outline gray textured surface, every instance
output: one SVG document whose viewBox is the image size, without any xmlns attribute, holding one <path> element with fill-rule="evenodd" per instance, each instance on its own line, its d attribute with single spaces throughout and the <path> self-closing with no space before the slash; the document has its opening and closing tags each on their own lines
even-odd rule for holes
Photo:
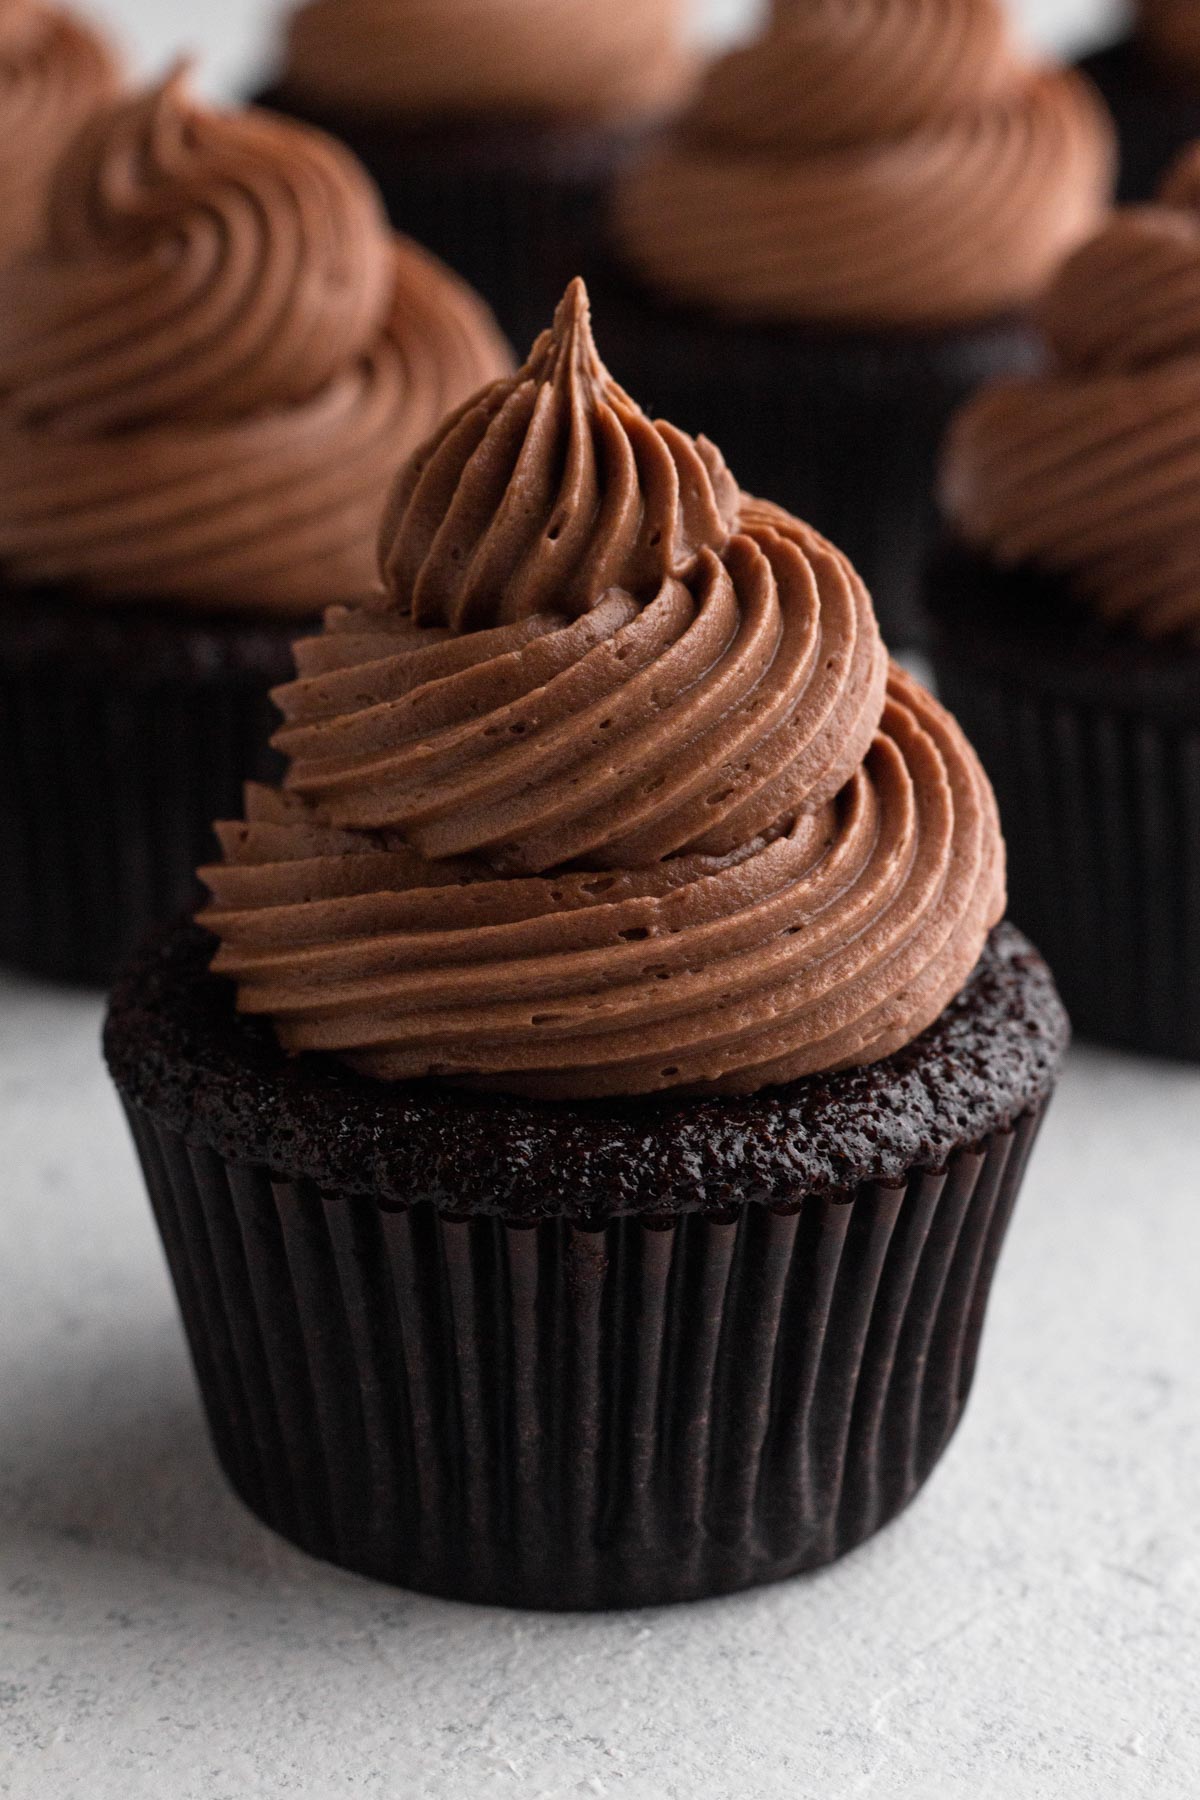
<svg viewBox="0 0 1200 1800">
<path fill-rule="evenodd" d="M 1200 1330 L 1195 1299 L 1200 1243 L 1200 1072 L 1077 1050 L 1042 1142 L 1000 1273 L 973 1406 L 940 1472 L 903 1520 L 840 1567 L 811 1580 L 692 1609 L 598 1618 L 542 1618 L 450 1606 L 381 1589 L 309 1563 L 261 1530 L 227 1494 L 207 1449 L 165 1274 L 117 1110 L 97 1061 L 97 1004 L 0 979 L 0 1794 L 20 1800 L 236 1800 L 293 1795 L 414 1800 L 619 1796 L 626 1800 L 838 1800 L 858 1794 L 881 1800 L 1190 1800 L 1200 1789 Z"/>
</svg>

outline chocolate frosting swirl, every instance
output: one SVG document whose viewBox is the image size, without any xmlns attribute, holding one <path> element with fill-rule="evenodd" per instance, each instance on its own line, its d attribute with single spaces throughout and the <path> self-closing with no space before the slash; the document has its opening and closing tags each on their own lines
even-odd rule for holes
<svg viewBox="0 0 1200 1800">
<path fill-rule="evenodd" d="M 190 97 L 182 70 L 160 87 L 97 115 L 67 152 L 52 188 L 47 244 L 0 277 L 0 562 L 13 580 L 70 584 L 86 595 L 163 599 L 201 608 L 311 613 L 328 601 L 364 599 L 377 588 L 374 531 L 394 466 L 428 435 L 448 407 L 510 365 L 506 349 L 483 303 L 423 251 L 389 234 L 373 186 L 347 151 L 315 132 L 259 112 L 212 113 Z"/>
<path fill-rule="evenodd" d="M 1026 64 L 1009 41 L 1000 0 L 778 0 L 763 37 L 717 61 L 679 126 L 625 175 L 618 187 L 613 228 L 629 266 L 658 291 L 678 300 L 745 317 L 897 327 L 963 322 L 1021 307 L 1034 297 L 1057 260 L 1097 222 L 1113 179 L 1112 131 L 1100 103 L 1080 76 Z"/>
<path fill-rule="evenodd" d="M 592 334 L 585 288 L 577 281 L 568 292 L 554 325 L 537 342 L 527 363 L 510 382 L 500 381 L 465 403 L 400 475 L 385 515 L 380 539 L 383 574 L 391 593 L 404 593 L 416 624 L 441 624 L 462 631 L 512 621 L 549 608 L 575 616 L 592 609 L 615 584 L 648 598 L 673 570 L 687 567 L 701 547 L 722 544 L 737 517 L 739 492 L 714 446 L 647 418 L 601 365 Z"/>
<path fill-rule="evenodd" d="M 401 480 L 382 535 L 389 604 L 331 610 L 322 635 L 297 646 L 298 679 L 276 695 L 286 721 L 276 740 L 290 762 L 284 793 L 251 789 L 245 821 L 219 827 L 225 861 L 203 872 L 213 897 L 203 920 L 222 940 L 213 968 L 237 979 L 241 1009 L 270 1017 L 286 1049 L 328 1051 L 385 1080 L 432 1076 L 551 1098 L 686 1091 L 735 1093 L 885 1056 L 921 1032 L 962 987 L 1003 907 L 1003 850 L 988 782 L 957 727 L 915 681 L 888 666 L 866 590 L 845 558 L 806 524 L 736 492 L 716 453 L 646 419 L 599 365 L 579 284 L 521 372 L 461 410 Z"/>
<path fill-rule="evenodd" d="M 62 151 L 93 110 L 116 94 L 119 84 L 118 64 L 106 44 L 72 14 L 26 0 L 0 0 L 0 261 L 31 247 L 40 234 L 43 208 L 52 172 Z"/>
<path fill-rule="evenodd" d="M 977 395 L 955 421 L 945 450 L 943 503 L 962 536 L 1006 565 L 1033 564 L 1069 578 L 1071 586 L 1113 624 L 1127 624 L 1145 637 L 1200 636 L 1200 147 L 1169 174 L 1160 204 L 1123 210 L 1066 262 L 1042 303 L 1042 320 L 1054 353 L 1053 367 L 1039 376 L 1001 383 Z"/>
<path fill-rule="evenodd" d="M 289 90 L 361 113 L 387 113 L 429 118 L 472 116 L 620 120 L 663 112 L 677 101 L 692 77 L 694 61 L 683 45 L 683 0 L 310 0 L 295 13 L 288 28 L 283 79 Z"/>
</svg>

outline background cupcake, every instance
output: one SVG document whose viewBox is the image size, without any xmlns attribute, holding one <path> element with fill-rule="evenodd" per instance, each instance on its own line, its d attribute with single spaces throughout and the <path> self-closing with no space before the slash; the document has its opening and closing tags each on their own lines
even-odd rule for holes
<svg viewBox="0 0 1200 1800">
<path fill-rule="evenodd" d="M 962 1412 L 999 1245 L 1063 1045 L 1066 1024 L 1043 963 L 1003 917 L 1003 850 L 990 788 L 958 727 L 917 683 L 889 667 L 865 589 L 844 557 L 801 521 L 740 493 L 713 446 L 646 418 L 600 365 L 577 284 L 524 367 L 456 412 L 400 477 L 381 532 L 386 598 L 331 612 L 282 693 L 284 788 L 251 788 L 245 820 L 224 825 L 204 934 L 175 929 L 117 991 L 106 1037 L 165 1239 L 218 1451 L 238 1491 L 264 1518 L 313 1552 L 373 1574 L 460 1597 L 559 1607 L 691 1598 L 787 1574 L 837 1557 L 904 1506 L 936 1461 Z"/>
<path fill-rule="evenodd" d="M 956 421 L 945 457 L 945 499 L 960 545 L 937 570 L 935 660 L 940 690 L 966 723 L 996 784 L 1009 840 L 1014 917 L 1047 947 L 1076 1025 L 1091 1034 L 1159 1053 L 1200 1056 L 1200 205 L 1200 153 L 1192 153 L 1168 181 L 1160 204 L 1122 212 L 1065 264 L 1041 311 L 1055 357 L 1049 372 L 981 394 Z"/>
<path fill-rule="evenodd" d="M 1120 146 L 1118 197 L 1124 201 L 1139 201 L 1152 197 L 1166 169 L 1186 145 L 1200 135 L 1200 10 L 1194 0 L 1138 0 L 1133 33 L 1084 60 L 1082 66 L 1104 95 L 1116 122 Z"/>
<path fill-rule="evenodd" d="M 116 95 L 120 80 L 116 58 L 102 39 L 73 14 L 29 0 L 0 0 L 0 261 L 30 247 L 40 231 L 47 189 L 56 161 L 68 142 L 94 109 Z"/>
<path fill-rule="evenodd" d="M 612 341 L 615 371 L 658 409 L 722 440 L 751 490 L 773 493 L 845 547 L 869 585 L 892 641 L 917 637 L 920 570 L 930 531 L 935 450 L 950 411 L 981 379 L 1031 362 L 1035 349 L 1021 315 L 1063 253 L 1095 224 L 1107 196 L 1111 162 L 1110 129 L 1090 90 L 1076 75 L 1029 65 L 1014 49 L 997 0 L 779 0 L 761 38 L 717 61 L 679 125 L 620 179 L 613 222 L 617 257 L 637 287 L 603 291 L 597 307 Z"/>
<path fill-rule="evenodd" d="M 288 669 L 290 636 L 327 601 L 365 598 L 377 584 L 373 543 L 389 473 L 453 403 L 507 365 L 507 351 L 481 302 L 422 251 L 389 235 L 369 181 L 342 147 L 264 113 L 212 113 L 190 98 L 181 74 L 159 88 L 99 113 L 70 149 L 54 178 L 45 243 L 0 278 L 0 723 L 6 776 L 0 787 L 0 956 L 55 975 L 103 979 L 149 918 L 185 901 L 216 802 L 235 802 L 244 776 L 266 768 L 267 688 Z"/>
<path fill-rule="evenodd" d="M 271 103 L 325 127 L 349 141 L 379 181 L 395 223 L 434 249 L 484 293 L 515 340 L 526 343 L 543 324 L 567 281 L 578 271 L 597 222 L 599 201 L 616 166 L 652 122 L 676 106 L 690 85 L 694 62 L 683 41 L 684 0 L 389 0 L 310 0 L 289 21 L 280 82 L 266 97 Z"/>
</svg>

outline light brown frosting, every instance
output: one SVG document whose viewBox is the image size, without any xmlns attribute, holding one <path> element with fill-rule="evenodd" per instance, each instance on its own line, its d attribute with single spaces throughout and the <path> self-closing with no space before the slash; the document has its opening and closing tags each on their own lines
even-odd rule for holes
<svg viewBox="0 0 1200 1800">
<path fill-rule="evenodd" d="M 455 403 L 512 363 L 483 302 L 423 251 L 389 234 L 373 186 L 348 152 L 320 134 L 260 112 L 216 113 L 192 100 L 181 72 L 158 88 L 96 115 L 62 161 L 51 194 L 47 243 L 0 278 L 0 566 L 20 583 L 69 583 L 85 595 L 162 599 L 203 608 L 310 614 L 329 601 L 363 599 L 378 587 L 373 540 L 392 472 Z"/>
<path fill-rule="evenodd" d="M 1200 8 L 1195 0 L 1140 0 L 1138 19 L 1140 38 L 1160 64 L 1172 73 L 1179 74 L 1193 81 L 1200 80 Z"/>
<path fill-rule="evenodd" d="M 1111 187 L 1114 159 L 1111 127 L 1099 101 L 1081 76 L 1028 65 L 1009 41 L 1000 0 L 778 0 L 763 37 L 717 61 L 680 125 L 620 180 L 613 217 L 618 246 L 631 267 L 657 291 L 676 300 L 751 318 L 900 327 L 962 322 L 1023 307 L 1038 291 L 1059 258 L 1096 224 Z"/>
<path fill-rule="evenodd" d="M 354 110 L 428 118 L 464 116 L 617 120 L 662 112 L 675 103 L 692 79 L 694 62 L 683 46 L 683 0 L 313 0 L 298 9 L 288 28 L 283 81 L 291 91 Z"/>
<path fill-rule="evenodd" d="M 1200 634 L 1200 146 L 1169 175 L 1161 204 L 1125 209 L 1067 261 L 1046 295 L 1041 316 L 1056 359 L 1044 375 L 999 384 L 977 395 L 956 420 L 947 445 L 943 484 L 945 504 L 961 535 L 1006 565 L 1032 564 L 1066 577 L 1112 624 L 1126 622 L 1147 638 Z"/>
<path fill-rule="evenodd" d="M 120 82 L 116 59 L 98 35 L 71 14 L 27 0 L 0 0 L 0 262 L 28 249 L 39 238 L 46 195 L 53 169 L 62 151 L 93 110 L 116 94 Z"/>
<path fill-rule="evenodd" d="M 241 1009 L 269 1017 L 287 1050 L 325 1050 L 382 1079 L 434 1076 L 550 1098 L 685 1091 L 737 1093 L 884 1056 L 919 1034 L 962 987 L 1003 909 L 1003 853 L 991 789 L 959 729 L 916 682 L 888 665 L 865 588 L 843 555 L 783 510 L 738 494 L 716 451 L 643 416 L 597 359 L 582 286 L 576 283 L 524 369 L 462 408 L 401 478 L 381 536 L 388 603 L 329 612 L 323 634 L 297 647 L 298 680 L 277 694 L 290 770 L 283 793 L 252 788 L 244 821 L 219 827 L 225 861 L 202 872 L 213 896 L 203 920 L 221 939 L 213 968 L 237 980 Z"/>
</svg>

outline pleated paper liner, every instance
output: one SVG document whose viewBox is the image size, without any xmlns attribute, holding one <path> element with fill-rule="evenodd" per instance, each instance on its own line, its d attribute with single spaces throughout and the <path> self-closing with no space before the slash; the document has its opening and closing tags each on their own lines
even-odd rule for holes
<svg viewBox="0 0 1200 1800">
<path fill-rule="evenodd" d="M 267 740 L 278 721 L 266 693 L 291 673 L 290 640 L 295 627 L 184 620 L 150 604 L 145 612 L 0 593 L 0 960 L 35 975 L 104 986 L 150 924 L 175 914 L 196 897 L 195 868 L 212 855 L 212 820 L 238 812 L 245 779 L 274 779 L 280 765 Z"/>
<path fill-rule="evenodd" d="M 885 640 L 895 649 L 923 645 L 927 635 L 923 603 L 924 574 L 937 530 L 934 499 L 936 461 L 950 416 L 982 382 L 1034 367 L 1039 352 L 1026 324 L 1009 318 L 966 328 L 914 333 L 761 325 L 712 316 L 659 301 L 611 268 L 590 271 L 598 342 L 614 375 L 652 414 L 716 442 L 745 491 L 771 499 L 815 526 L 848 555 L 871 592 Z"/>
<path fill-rule="evenodd" d="M 1008 848 L 1010 913 L 1046 954 L 1077 1031 L 1097 1039 L 1151 1054 L 1200 1059 L 1200 647 L 1145 644 L 1090 623 L 1053 583 L 1029 574 L 1002 575 L 953 552 L 938 567 L 934 663 L 939 691 L 977 749 L 995 786 Z"/>
<path fill-rule="evenodd" d="M 1035 1110 L 940 1170 L 779 1211 L 748 1205 L 716 1218 L 616 1219 L 596 1230 L 559 1220 L 532 1225 L 446 1217 L 427 1204 L 399 1210 L 234 1164 L 127 1109 L 182 1309 L 215 1447 L 234 1489 L 266 1523 L 313 1555 L 391 1582 L 458 1599 L 555 1608 L 623 1606 L 692 1599 L 790 1575 L 840 1557 L 900 1512 L 925 1481 L 957 1426 L 969 1393 L 992 1275 L 1039 1117 Z"/>
<path fill-rule="evenodd" d="M 437 255 L 486 298 L 520 357 L 548 325 L 567 285 L 582 270 L 601 225 L 605 199 L 614 173 L 646 135 L 646 128 L 515 120 L 409 123 L 326 109 L 280 87 L 263 92 L 258 102 L 315 126 L 346 142 L 375 178 L 394 226 Z"/>
<path fill-rule="evenodd" d="M 1132 38 L 1127 37 L 1083 59 L 1079 68 L 1095 83 L 1115 120 L 1120 151 L 1117 196 L 1121 204 L 1145 202 L 1156 196 L 1160 182 L 1178 155 L 1200 136 L 1200 83 L 1189 83 L 1181 71 L 1177 78 L 1156 64 Z"/>
<path fill-rule="evenodd" d="M 130 1120 L 175 1284 L 217 1452 L 236 1490 L 262 1519 L 312 1554 L 390 1581 L 461 1599 L 550 1607 L 602 1607 L 698 1598 L 811 1569 L 843 1554 L 893 1517 L 922 1486 L 953 1433 L 967 1399 L 999 1247 L 1067 1039 L 1067 1023 L 1044 963 L 1011 926 L 995 931 L 968 986 L 926 1033 L 885 1062 L 742 1098 L 542 1105 L 422 1083 L 375 1083 L 324 1057 L 284 1058 L 265 1023 L 237 1017 L 230 987 L 207 972 L 212 939 L 175 927 L 150 944 L 116 987 L 106 1028 L 105 1051 Z"/>
</svg>

